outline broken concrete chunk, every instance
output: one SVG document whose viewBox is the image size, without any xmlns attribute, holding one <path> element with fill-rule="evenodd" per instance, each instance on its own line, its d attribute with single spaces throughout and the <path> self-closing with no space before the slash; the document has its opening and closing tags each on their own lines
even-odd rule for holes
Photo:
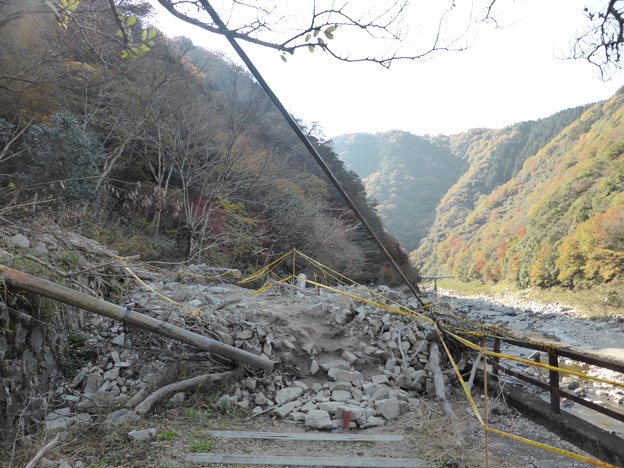
<svg viewBox="0 0 624 468">
<path fill-rule="evenodd" d="M 118 367 L 114 367 L 114 368 L 104 373 L 103 378 L 104 381 L 111 381 L 115 380 L 120 377 L 119 376 L 120 370 Z"/>
<path fill-rule="evenodd" d="M 350 391 L 342 390 L 334 390 L 331 395 L 331 400 L 336 401 L 342 402 L 346 401 L 351 398 L 351 393 Z"/>
<path fill-rule="evenodd" d="M 345 404 L 338 407 L 336 413 L 336 417 L 340 419 L 344 418 L 344 413 L 348 411 L 350 415 L 350 420 L 358 422 L 360 421 L 364 422 L 366 418 L 366 413 L 363 408 L 353 405 L 349 405 Z"/>
<path fill-rule="evenodd" d="M 312 401 L 307 401 L 300 409 L 300 411 L 305 412 L 307 412 L 317 408 L 317 404 Z"/>
<path fill-rule="evenodd" d="M 58 433 L 66 431 L 73 423 L 72 419 L 65 417 L 60 417 L 62 418 L 57 418 L 51 421 L 47 421 L 45 425 L 45 432 L 51 435 L 54 435 Z"/>
<path fill-rule="evenodd" d="M 375 408 L 385 419 L 389 420 L 396 419 L 401 413 L 399 400 L 396 397 L 387 399 L 376 401 Z"/>
<path fill-rule="evenodd" d="M 347 370 L 350 368 L 350 364 L 347 361 L 341 360 L 337 361 L 336 361 L 320 364 L 321 369 L 327 372 L 331 369 L 333 368 L 337 368 L 345 370 Z"/>
<path fill-rule="evenodd" d="M 343 402 L 333 401 L 328 401 L 324 402 L 319 402 L 317 407 L 321 410 L 329 412 L 327 413 L 335 414 L 339 406 L 343 405 L 344 403 Z"/>
<path fill-rule="evenodd" d="M 380 385 L 376 383 L 371 382 L 367 382 L 362 385 L 362 391 L 365 395 L 370 396 L 374 395 L 379 389 Z"/>
<path fill-rule="evenodd" d="M 175 408 L 180 407 L 183 403 L 185 399 L 185 393 L 183 392 L 179 392 L 175 394 L 167 401 L 166 406 L 169 408 Z"/>
<path fill-rule="evenodd" d="M 345 360 L 351 364 L 352 364 L 357 360 L 357 356 L 352 352 L 348 350 L 344 350 L 342 354 L 342 356 Z"/>
<path fill-rule="evenodd" d="M 84 390 L 85 393 L 94 393 L 102 386 L 103 382 L 103 377 L 99 374 L 87 374 Z"/>
<path fill-rule="evenodd" d="M 361 373 L 357 371 L 351 371 L 343 369 L 336 367 L 328 369 L 328 376 L 336 382 L 352 382 L 359 379 L 360 380 L 364 378 Z"/>
<path fill-rule="evenodd" d="M 252 343 L 248 341 L 244 341 L 242 345 L 242 349 L 253 354 L 257 355 L 261 355 L 263 351 L 263 349 L 258 345 Z"/>
<path fill-rule="evenodd" d="M 276 397 L 275 395 L 275 400 L 278 405 L 282 405 L 287 403 L 296 399 L 303 394 L 303 389 L 300 387 L 287 387 L 277 392 Z"/>
<path fill-rule="evenodd" d="M 311 355 L 317 354 L 316 349 L 316 347 L 314 343 L 310 341 L 307 341 L 302 347 L 303 350 L 307 353 Z"/>
<path fill-rule="evenodd" d="M 304 382 L 299 380 L 297 380 L 292 383 L 292 387 L 297 387 L 301 388 L 304 392 L 309 390 L 309 386 Z"/>
<path fill-rule="evenodd" d="M 236 335 L 236 339 L 241 340 L 247 340 L 252 338 L 253 336 L 253 334 L 251 330 L 247 329 L 239 331 Z"/>
<path fill-rule="evenodd" d="M 10 241 L 12 245 L 19 248 L 26 249 L 30 248 L 30 241 L 22 234 L 17 234 L 9 238 L 9 242 Z"/>
<path fill-rule="evenodd" d="M 265 395 L 261 393 L 258 393 L 255 397 L 254 401 L 256 405 L 266 405 L 268 400 L 267 399 Z"/>
<path fill-rule="evenodd" d="M 246 388 L 253 391 L 254 390 L 256 389 L 257 385 L 257 379 L 256 379 L 252 377 L 248 377 L 243 382 Z"/>
<path fill-rule="evenodd" d="M 318 409 L 320 410 L 312 410 L 307 413 L 305 417 L 305 425 L 316 429 L 325 430 L 334 429 L 336 424 L 332 421 L 328 412 Z"/>
<path fill-rule="evenodd" d="M 304 421 L 306 416 L 306 413 L 299 411 L 295 411 L 290 414 L 291 419 L 292 419 L 295 421 Z"/>
<path fill-rule="evenodd" d="M 276 408 L 272 413 L 281 418 L 284 418 L 302 404 L 298 401 L 292 401 Z"/>
<path fill-rule="evenodd" d="M 122 333 L 112 339 L 111 342 L 112 343 L 118 345 L 124 345 L 125 343 L 125 333 Z"/>
<path fill-rule="evenodd" d="M 387 386 L 383 385 L 379 387 L 379 388 L 370 398 L 374 401 L 385 399 L 389 397 L 390 395 L 390 388 Z"/>
<path fill-rule="evenodd" d="M 371 381 L 376 384 L 389 384 L 389 381 L 386 375 L 382 374 L 379 374 L 371 377 Z"/>
<path fill-rule="evenodd" d="M 352 391 L 352 386 L 350 382 L 330 382 L 329 385 L 329 391 L 340 390 Z"/>
</svg>

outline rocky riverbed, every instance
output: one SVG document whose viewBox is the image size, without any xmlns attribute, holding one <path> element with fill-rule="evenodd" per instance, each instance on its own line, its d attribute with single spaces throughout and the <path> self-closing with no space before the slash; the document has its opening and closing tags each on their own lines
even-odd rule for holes
<svg viewBox="0 0 624 468">
<path fill-rule="evenodd" d="M 558 304 L 543 304 L 523 301 L 512 295 L 498 298 L 486 296 L 464 297 L 454 295 L 448 291 L 442 291 L 435 301 L 444 305 L 470 320 L 502 327 L 521 337 L 573 347 L 609 358 L 624 362 L 624 317 L 614 317 L 590 320 L 583 317 L 574 307 Z M 624 414 L 624 388 L 566 375 L 561 380 L 560 386 L 566 390 L 600 405 Z M 563 409 L 583 418 L 604 429 L 624 437 L 624 424 L 608 417 L 599 415 L 571 401 L 564 399 L 562 403 Z M 584 364 L 568 359 L 561 359 L 560 365 L 587 375 L 617 382 L 624 383 L 624 375 L 618 372 Z M 503 344 L 501 353 L 548 363 L 548 358 L 542 354 L 518 347 Z M 507 361 L 508 365 L 515 370 L 546 378 L 546 371 L 530 367 L 522 363 Z M 516 379 L 503 378 L 508 382 L 526 388 L 528 392 L 538 390 L 529 388 Z M 542 399 L 548 398 L 548 392 L 541 392 Z"/>
</svg>

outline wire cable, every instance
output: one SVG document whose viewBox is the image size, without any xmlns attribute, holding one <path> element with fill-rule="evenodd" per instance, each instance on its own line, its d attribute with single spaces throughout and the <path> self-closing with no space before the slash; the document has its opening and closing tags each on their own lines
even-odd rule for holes
<svg viewBox="0 0 624 468">
<path fill-rule="evenodd" d="M 412 284 L 372 228 L 363 215 L 351 199 L 316 149 L 287 110 L 246 53 L 237 42 L 232 34 L 208 0 L 200 0 L 201 4 L 212 18 L 218 28 L 228 41 L 270 98 L 293 130 L 324 172 L 379 247 L 384 255 L 403 280 L 420 304 L 426 308 L 426 304 L 420 297 L 420 291 L 416 285 Z"/>
</svg>

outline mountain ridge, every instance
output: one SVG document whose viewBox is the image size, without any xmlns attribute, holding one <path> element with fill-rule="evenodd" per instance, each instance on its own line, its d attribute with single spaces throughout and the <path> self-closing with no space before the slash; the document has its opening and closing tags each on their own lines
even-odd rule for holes
<svg viewBox="0 0 624 468">
<path fill-rule="evenodd" d="M 366 136 L 350 134 L 333 139 L 334 148 L 346 166 L 362 176 L 369 196 L 373 200 L 388 229 L 411 251 L 410 258 L 425 274 L 443 273 L 456 275 L 460 280 L 509 281 L 521 287 L 558 285 L 573 287 L 619 279 L 624 272 L 624 228 L 618 224 L 624 218 L 623 173 L 622 155 L 624 148 L 623 97 L 620 89 L 610 100 L 564 110 L 544 119 L 517 123 L 501 129 L 476 129 L 450 136 L 420 137 L 403 132 L 382 132 Z M 352 143 L 366 139 L 368 143 L 363 170 L 358 167 L 358 146 Z M 432 166 L 423 164 L 429 156 L 436 160 Z M 378 148 L 377 159 L 370 153 Z M 404 227 L 412 225 L 412 233 Z"/>
</svg>

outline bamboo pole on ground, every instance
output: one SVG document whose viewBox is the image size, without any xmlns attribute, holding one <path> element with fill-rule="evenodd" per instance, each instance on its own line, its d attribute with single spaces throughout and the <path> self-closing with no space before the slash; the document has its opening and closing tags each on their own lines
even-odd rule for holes
<svg viewBox="0 0 624 468">
<path fill-rule="evenodd" d="M 195 333 L 148 316 L 119 306 L 34 276 L 0 265 L 0 277 L 9 285 L 35 293 L 122 322 L 130 326 L 138 327 L 193 346 L 199 349 L 219 355 L 235 361 L 269 371 L 273 369 L 274 363 L 270 360 Z"/>
</svg>

